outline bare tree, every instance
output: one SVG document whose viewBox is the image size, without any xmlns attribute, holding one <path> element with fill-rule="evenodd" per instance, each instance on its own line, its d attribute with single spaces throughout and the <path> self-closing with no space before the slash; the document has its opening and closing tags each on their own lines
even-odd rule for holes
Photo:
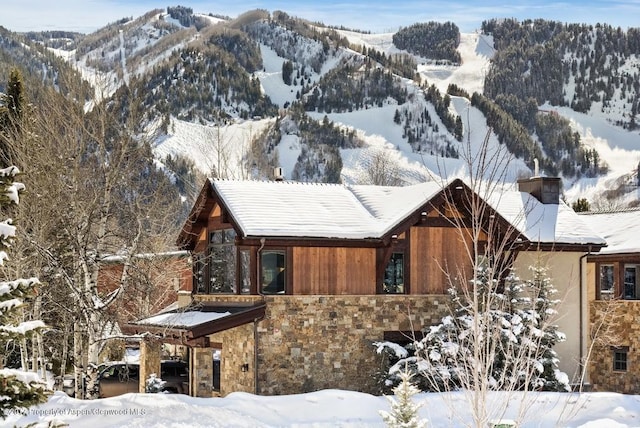
<svg viewBox="0 0 640 428">
<path fill-rule="evenodd" d="M 366 184 L 384 186 L 399 186 L 403 184 L 402 173 L 401 168 L 398 161 L 391 157 L 391 152 L 381 148 L 374 150 L 368 160 L 367 164 L 364 168 L 361 179 L 359 180 L 362 184 Z"/>
<path fill-rule="evenodd" d="M 67 312 L 63 319 L 70 320 L 73 327 L 73 356 L 78 396 L 82 396 L 82 378 L 87 378 L 87 390 L 90 398 L 94 390 L 97 374 L 92 368 L 97 367 L 100 352 L 113 324 L 108 319 L 109 307 L 115 305 L 131 284 L 131 272 L 137 261 L 135 256 L 141 252 L 165 251 L 169 246 L 168 241 L 176 234 L 179 197 L 166 178 L 153 165 L 149 139 L 138 120 L 141 116 L 132 97 L 124 97 L 117 101 L 92 102 L 88 111 L 71 93 L 65 96 L 49 89 L 31 118 L 29 134 L 16 143 L 21 159 L 29 160 L 29 184 L 36 196 L 24 214 L 45 220 L 25 232 L 28 241 L 36 247 L 44 269 L 54 284 L 65 290 L 57 293 L 55 299 Z M 98 286 L 98 276 L 109 256 L 120 255 L 123 267 L 117 280 L 117 287 L 109 294 L 102 293 Z"/>
<path fill-rule="evenodd" d="M 465 252 L 457 259 L 440 266 L 453 297 L 450 315 L 444 318 L 441 324 L 425 331 L 424 339 L 414 338 L 412 344 L 415 354 L 411 357 L 392 344 L 388 346 L 401 360 L 390 370 L 399 374 L 406 363 L 411 363 L 422 380 L 422 388 L 444 392 L 459 389 L 466 396 L 473 419 L 473 426 L 486 426 L 491 420 L 503 418 L 512 398 L 517 396 L 518 418 L 522 421 L 531 402 L 525 398 L 527 393 L 549 385 L 540 380 L 549 358 L 543 351 L 549 351 L 554 341 L 563 340 L 554 325 L 556 318 L 548 316 L 551 307 L 537 306 L 541 301 L 560 303 L 555 298 L 543 295 L 551 290 L 541 273 L 544 267 L 541 262 L 536 268 L 538 272 L 523 290 L 523 283 L 512 276 L 514 262 L 522 248 L 522 237 L 514 225 L 524 221 L 532 207 L 524 205 L 512 218 L 504 219 L 496 209 L 509 185 L 507 174 L 512 155 L 501 146 L 490 144 L 491 131 L 489 129 L 480 147 L 473 148 L 469 140 L 460 152 L 467 168 L 467 175 L 463 182 L 450 182 L 435 176 L 432 180 L 441 180 L 443 199 L 434 208 L 442 219 L 446 219 L 464 244 L 460 250 Z M 550 375 L 558 377 L 558 389 L 566 388 L 569 380 L 558 372 Z M 501 395 L 495 400 L 491 392 L 501 390 Z"/>
</svg>

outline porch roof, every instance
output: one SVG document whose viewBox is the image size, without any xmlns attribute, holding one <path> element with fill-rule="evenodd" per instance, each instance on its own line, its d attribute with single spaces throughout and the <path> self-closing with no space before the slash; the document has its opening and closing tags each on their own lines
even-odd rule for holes
<svg viewBox="0 0 640 428">
<path fill-rule="evenodd" d="M 266 306 L 264 302 L 252 303 L 243 303 L 227 302 L 223 303 L 203 302 L 197 304 L 155 315 L 135 322 L 122 325 L 121 330 L 126 334 L 141 334 L 148 333 L 160 336 L 164 342 L 206 347 L 209 345 L 207 336 L 219 332 L 243 325 L 264 317 Z"/>
</svg>

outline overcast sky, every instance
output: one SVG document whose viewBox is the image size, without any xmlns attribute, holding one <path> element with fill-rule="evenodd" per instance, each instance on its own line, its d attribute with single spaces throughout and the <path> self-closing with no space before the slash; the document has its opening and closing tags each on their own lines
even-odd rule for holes
<svg viewBox="0 0 640 428">
<path fill-rule="evenodd" d="M 282 10 L 291 15 L 327 24 L 377 32 L 392 32 L 403 26 L 407 26 L 417 22 L 438 21 L 452 21 L 465 33 L 479 28 L 482 21 L 489 18 L 512 17 L 521 20 L 529 18 L 541 18 L 574 23 L 606 23 L 626 29 L 630 27 L 640 27 L 640 0 L 581 0 L 498 1 L 492 0 L 425 0 L 421 1 L 373 0 L 301 0 L 289 1 L 177 0 L 173 2 L 165 0 L 12 0 L 3 2 L 0 17 L 0 25 L 12 31 L 66 30 L 89 33 L 123 17 L 137 17 L 155 8 L 164 8 L 168 5 L 181 5 L 191 7 L 195 12 L 227 15 L 233 17 L 252 9 Z"/>
</svg>

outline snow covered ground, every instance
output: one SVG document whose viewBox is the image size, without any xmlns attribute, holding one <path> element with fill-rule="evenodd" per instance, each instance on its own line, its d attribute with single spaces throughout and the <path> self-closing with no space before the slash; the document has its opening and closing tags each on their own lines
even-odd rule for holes
<svg viewBox="0 0 640 428">
<path fill-rule="evenodd" d="M 234 393 L 224 398 L 196 398 L 183 395 L 148 394 L 127 394 L 114 398 L 85 401 L 73 399 L 60 392 L 55 393 L 47 403 L 27 410 L 25 415 L 14 415 L 0 422 L 0 426 L 8 426 L 33 424 L 43 428 L 53 421 L 66 424 L 70 427 L 89 427 L 93 428 L 112 427 L 253 427 L 311 427 L 316 428 L 341 427 L 345 428 L 386 427 L 379 414 L 380 410 L 390 411 L 389 401 L 384 397 L 343 390 L 323 390 L 305 394 L 267 397 L 244 393 Z M 505 415 L 490 415 L 495 418 L 520 420 L 520 428 L 546 427 L 619 428 L 640 426 L 640 396 L 609 393 L 560 394 L 556 393 L 529 393 L 523 404 L 519 395 L 508 397 L 500 393 L 495 393 L 489 398 L 502 403 L 509 399 L 509 409 Z M 446 394 L 418 394 L 413 399 L 421 405 L 420 416 L 428 421 L 428 427 L 452 427 L 473 426 L 466 394 L 461 392 Z M 519 408 L 525 409 L 525 418 L 518 419 Z"/>
</svg>

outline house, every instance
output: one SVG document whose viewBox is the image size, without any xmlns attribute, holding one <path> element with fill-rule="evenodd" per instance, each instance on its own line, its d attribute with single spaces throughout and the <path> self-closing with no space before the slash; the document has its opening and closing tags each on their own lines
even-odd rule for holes
<svg viewBox="0 0 640 428">
<path fill-rule="evenodd" d="M 581 218 L 594 230 L 604 237 L 608 245 L 598 253 L 586 255 L 585 280 L 589 305 L 590 364 L 589 369 L 590 380 L 594 390 L 638 394 L 640 389 L 640 310 L 640 209 L 629 209 L 606 212 L 581 213 Z"/>
<path fill-rule="evenodd" d="M 107 308 L 107 320 L 115 326 L 118 326 L 144 318 L 156 313 L 176 308 L 179 295 L 185 293 L 190 294 L 192 289 L 192 280 L 190 254 L 184 251 L 166 252 L 135 255 L 131 261 L 126 277 L 126 285 L 120 290 L 122 286 L 124 263 L 128 260 L 121 256 L 114 255 L 105 257 L 102 261 L 98 274 L 97 285 L 99 295 L 107 297 L 117 291 L 123 293 L 116 301 Z M 124 341 L 120 339 L 105 341 L 105 347 L 101 353 L 101 360 L 120 360 L 124 351 Z"/>
<path fill-rule="evenodd" d="M 193 293 L 180 310 L 127 325 L 127 333 L 151 332 L 165 340 L 188 345 L 191 370 L 191 394 L 197 396 L 225 395 L 236 390 L 268 395 L 298 393 L 328 388 L 379 392 L 373 374 L 380 369 L 380 359 L 372 345 L 376 341 L 398 338 L 439 322 L 447 312 L 449 281 L 462 281 L 474 266 L 469 254 L 474 209 L 483 211 L 480 239 L 485 247 L 495 246 L 495 263 L 521 269 L 520 277 L 526 277 L 528 267 L 542 258 L 563 298 L 559 325 L 569 338 L 556 348 L 561 357 L 561 369 L 573 376 L 578 370 L 586 349 L 586 333 L 579 328 L 586 315 L 586 301 L 580 288 L 580 262 L 585 253 L 598 251 L 606 242 L 590 230 L 570 208 L 559 200 L 560 179 L 536 177 L 519 181 L 520 189 L 492 191 L 483 199 L 461 180 L 423 183 L 405 187 L 356 186 L 278 182 L 207 180 L 178 238 L 179 245 L 193 255 Z"/>
</svg>

